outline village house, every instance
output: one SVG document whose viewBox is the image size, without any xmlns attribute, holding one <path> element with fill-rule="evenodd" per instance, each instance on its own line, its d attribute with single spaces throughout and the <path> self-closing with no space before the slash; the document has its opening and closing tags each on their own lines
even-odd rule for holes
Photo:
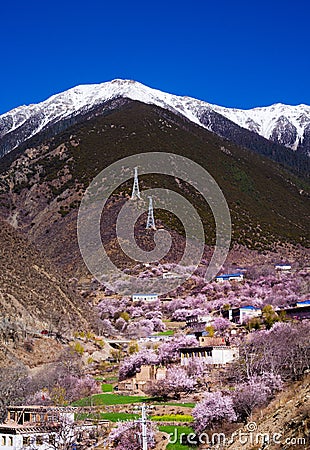
<svg viewBox="0 0 310 450">
<path fill-rule="evenodd" d="M 162 278 L 165 279 L 173 279 L 180 278 L 182 277 L 178 274 L 172 272 L 166 271 L 165 270 L 162 274 Z"/>
<path fill-rule="evenodd" d="M 228 310 L 223 310 L 222 313 L 223 317 L 228 319 L 234 323 L 239 324 L 243 324 L 246 320 L 261 316 L 263 311 L 259 308 L 255 307 L 251 305 L 247 305 L 237 308 L 232 308 Z"/>
<path fill-rule="evenodd" d="M 290 272 L 292 267 L 291 266 L 290 264 L 279 264 L 275 265 L 275 270 L 279 272 L 285 273 L 289 273 Z"/>
<path fill-rule="evenodd" d="M 158 294 L 154 293 L 148 294 L 137 293 L 132 295 L 132 299 L 134 302 L 143 301 L 151 302 L 154 301 L 158 301 Z"/>
<path fill-rule="evenodd" d="M 79 444 L 91 449 L 96 442 L 96 430 L 100 430 L 102 439 L 107 434 L 108 426 L 107 421 L 101 421 L 95 424 L 90 421 L 88 422 L 75 422 L 75 408 L 67 407 L 45 406 L 10 406 L 8 409 L 7 419 L 0 425 L 0 450 L 54 450 L 70 446 L 73 450 L 79 448 Z"/>
<path fill-rule="evenodd" d="M 225 274 L 223 274 L 216 277 L 216 282 L 235 281 L 239 282 L 243 281 L 244 277 L 244 274 L 239 272 L 235 272 L 237 273 Z"/>
<path fill-rule="evenodd" d="M 225 345 L 216 345 L 212 346 L 198 347 L 184 348 L 180 349 L 181 359 L 181 365 L 185 366 L 192 365 L 193 360 L 197 359 L 202 361 L 206 364 L 215 365 L 224 365 L 233 361 L 239 357 L 239 351 L 238 347 L 233 347 Z"/>
<path fill-rule="evenodd" d="M 193 328 L 198 325 L 203 324 L 201 325 L 206 325 L 212 322 L 213 318 L 209 315 L 200 315 L 196 314 L 194 315 L 187 316 L 186 321 L 187 328 L 188 327 L 193 327 Z"/>
<path fill-rule="evenodd" d="M 303 320 L 310 319 L 310 304 L 305 304 L 307 305 L 292 307 L 283 309 L 280 311 L 284 311 L 286 316 L 289 318 L 297 320 Z"/>
<path fill-rule="evenodd" d="M 117 391 L 121 393 L 128 393 L 135 394 L 140 393 L 144 394 L 144 390 L 150 382 L 165 379 L 167 370 L 166 367 L 161 367 L 153 365 L 142 365 L 140 371 L 136 373 L 136 375 L 132 377 L 118 383 L 117 387 Z"/>
<path fill-rule="evenodd" d="M 4 423 L 0 424 L 0 450 L 7 450 L 12 449 L 17 450 L 30 448 L 42 450 L 54 448 L 56 440 L 59 439 L 59 430 L 62 423 L 73 424 L 74 420 L 74 413 L 72 408 L 65 408 L 38 406 L 10 406 L 8 410 L 7 418 Z M 74 437 L 72 433 L 69 439 L 73 440 Z"/>
<path fill-rule="evenodd" d="M 170 335 L 158 335 L 154 334 L 144 338 L 140 338 L 137 343 L 142 345 L 146 343 L 153 343 L 166 341 L 170 340 L 172 336 Z"/>
<path fill-rule="evenodd" d="M 199 335 L 199 344 L 201 347 L 212 346 L 218 346 L 229 345 L 228 340 L 222 337 L 209 337 L 207 333 L 203 333 L 200 337 Z"/>
<path fill-rule="evenodd" d="M 305 301 L 300 301 L 296 303 L 296 307 L 305 307 L 310 306 L 310 300 L 303 300 Z"/>
<path fill-rule="evenodd" d="M 160 302 L 164 304 L 170 302 L 174 300 L 170 297 L 161 297 L 160 300 Z"/>
</svg>

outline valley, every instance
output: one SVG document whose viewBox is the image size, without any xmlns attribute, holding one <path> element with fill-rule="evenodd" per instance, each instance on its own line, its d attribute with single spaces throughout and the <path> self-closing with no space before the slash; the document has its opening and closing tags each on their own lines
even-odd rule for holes
<svg viewBox="0 0 310 450">
<path fill-rule="evenodd" d="M 1 311 L 0 346 L 0 445 L 21 426 L 25 443 L 30 437 L 27 420 L 22 424 L 8 418 L 9 408 L 19 407 L 36 408 L 48 417 L 57 408 L 67 414 L 75 412 L 74 440 L 83 431 L 77 448 L 115 448 L 119 450 L 135 450 L 141 447 L 135 436 L 138 417 L 148 414 L 148 448 L 171 449 L 205 448 L 198 439 L 215 431 L 230 436 L 253 420 L 268 431 L 275 413 L 281 417 L 280 427 L 286 437 L 303 439 L 297 449 L 308 446 L 309 403 L 306 397 L 310 361 L 309 262 L 308 106 L 288 107 L 281 105 L 244 111 L 223 108 L 193 99 L 165 94 L 126 80 L 115 80 L 109 83 L 74 88 L 37 105 L 23 106 L 1 116 L 0 203 L 0 305 Z M 181 268 L 187 279 L 165 295 L 155 292 L 134 292 L 122 295 L 122 281 L 115 276 L 113 286 L 95 278 L 85 265 L 78 245 L 77 224 L 80 204 L 90 183 L 102 171 L 115 162 L 143 152 L 173 153 L 194 161 L 209 172 L 221 189 L 228 204 L 232 222 L 230 251 L 217 277 L 207 282 L 204 277 L 216 242 L 215 222 L 210 207 L 201 194 L 190 183 L 175 177 L 159 174 L 139 175 L 138 182 L 145 211 L 135 223 L 134 238 L 144 252 L 152 251 L 156 245 L 155 230 L 146 229 L 148 203 L 143 192 L 154 187 L 176 192 L 192 204 L 201 218 L 204 232 L 203 255 L 197 268 Z M 131 177 L 110 195 L 98 226 L 102 243 L 109 257 L 126 275 L 135 277 L 145 284 L 150 281 L 177 278 L 179 262 L 185 249 L 187 236 L 180 220 L 168 210 L 154 206 L 154 226 L 171 234 L 171 249 L 160 261 L 144 263 L 128 257 L 118 241 L 117 218 L 124 205 L 130 205 L 133 182 Z M 41 416 L 36 431 L 37 449 L 51 432 Z M 183 433 L 185 438 L 174 444 L 168 441 L 169 433 Z M 295 404 L 290 414 L 285 413 L 284 401 Z M 60 437 L 61 421 L 58 416 L 56 435 Z M 189 437 L 193 433 L 197 443 L 190 447 Z M 294 394 L 296 385 L 304 394 Z M 254 444 L 246 450 L 257 449 Z"/>
</svg>

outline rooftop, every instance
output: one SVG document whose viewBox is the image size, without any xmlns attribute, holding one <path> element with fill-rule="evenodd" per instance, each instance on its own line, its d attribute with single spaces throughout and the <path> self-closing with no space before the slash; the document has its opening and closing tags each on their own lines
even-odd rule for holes
<svg viewBox="0 0 310 450">
<path fill-rule="evenodd" d="M 224 345 L 217 345 L 201 346 L 184 348 L 180 348 L 179 350 L 181 353 L 200 352 L 206 351 L 210 351 L 214 349 L 235 349 L 236 347 L 237 346 L 233 346 L 222 344 Z"/>
<path fill-rule="evenodd" d="M 72 407 L 49 406 L 35 405 L 17 405 L 12 406 L 8 406 L 8 411 L 24 411 L 26 410 L 42 412 L 47 411 L 53 412 L 57 411 L 62 412 L 72 412 L 76 410 L 76 408 Z"/>
<path fill-rule="evenodd" d="M 148 294 L 140 293 L 135 293 L 131 295 L 134 296 L 155 296 L 159 294 L 156 293 L 146 293 Z"/>
<path fill-rule="evenodd" d="M 248 309 L 255 310 L 259 310 L 260 308 L 250 305 L 245 305 L 247 306 L 241 306 L 240 309 Z"/>
<path fill-rule="evenodd" d="M 237 273 L 225 274 L 220 275 L 215 278 L 231 277 L 237 277 L 243 275 L 242 273 L 238 272 Z"/>
</svg>

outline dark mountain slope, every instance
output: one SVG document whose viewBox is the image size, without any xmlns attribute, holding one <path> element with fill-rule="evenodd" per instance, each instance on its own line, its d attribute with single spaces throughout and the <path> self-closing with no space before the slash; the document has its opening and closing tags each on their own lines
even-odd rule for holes
<svg viewBox="0 0 310 450">
<path fill-rule="evenodd" d="M 1 160 L 2 174 L 0 180 L 1 184 L 0 211 L 3 216 L 25 232 L 48 255 L 71 272 L 75 273 L 82 269 L 76 237 L 76 223 L 77 211 L 82 194 L 90 182 L 101 170 L 120 158 L 140 152 L 155 151 L 173 152 L 192 159 L 207 169 L 222 189 L 230 208 L 233 222 L 233 240 L 251 247 L 260 249 L 269 248 L 278 242 L 291 242 L 304 245 L 309 244 L 306 184 L 270 160 L 233 144 L 166 110 L 134 101 L 125 101 L 121 99 L 102 115 L 101 109 L 91 111 L 93 116 L 87 116 L 83 123 L 76 124 L 51 138 L 47 134 L 39 135 Z M 141 188 L 159 186 L 176 190 L 187 196 L 197 209 L 204 221 L 207 243 L 214 243 L 213 219 L 209 209 L 196 192 L 168 177 L 149 176 L 141 181 Z M 159 210 L 156 215 L 167 227 L 181 230 L 176 222 Z M 125 198 L 116 194 L 111 201 L 115 212 Z M 120 190 L 129 193 L 132 183 L 128 183 Z M 111 243 L 114 236 L 111 231 Z"/>
<path fill-rule="evenodd" d="M 65 335 L 79 329 L 89 329 L 90 317 L 89 308 L 77 294 L 72 291 L 63 277 L 47 260 L 43 258 L 32 244 L 22 235 L 11 226 L 1 219 L 0 224 L 0 305 L 1 316 L 0 333 L 0 340 L 10 335 L 9 329 L 13 329 L 13 335 L 20 338 L 23 330 L 34 331 L 40 331 L 45 328 L 53 330 Z"/>
<path fill-rule="evenodd" d="M 305 134 L 305 138 L 302 145 L 302 151 L 295 151 L 276 142 L 266 139 L 255 132 L 247 130 L 214 111 L 205 111 L 200 117 L 200 122 L 219 135 L 239 146 L 246 148 L 277 162 L 302 177 L 309 178 L 310 174 L 310 159 L 307 153 L 309 137 L 306 130 Z"/>
</svg>

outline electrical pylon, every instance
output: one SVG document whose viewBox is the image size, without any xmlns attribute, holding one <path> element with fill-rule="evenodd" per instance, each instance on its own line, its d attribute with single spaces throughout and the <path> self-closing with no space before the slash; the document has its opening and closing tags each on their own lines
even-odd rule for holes
<svg viewBox="0 0 310 450">
<path fill-rule="evenodd" d="M 135 198 L 141 199 L 139 187 L 138 178 L 138 169 L 136 166 L 134 169 L 134 180 L 132 192 L 131 199 L 137 199 Z"/>
<path fill-rule="evenodd" d="M 155 222 L 154 218 L 153 203 L 152 198 L 153 197 L 149 196 L 149 202 L 148 215 L 147 220 L 146 229 L 152 229 L 156 230 Z"/>
</svg>

